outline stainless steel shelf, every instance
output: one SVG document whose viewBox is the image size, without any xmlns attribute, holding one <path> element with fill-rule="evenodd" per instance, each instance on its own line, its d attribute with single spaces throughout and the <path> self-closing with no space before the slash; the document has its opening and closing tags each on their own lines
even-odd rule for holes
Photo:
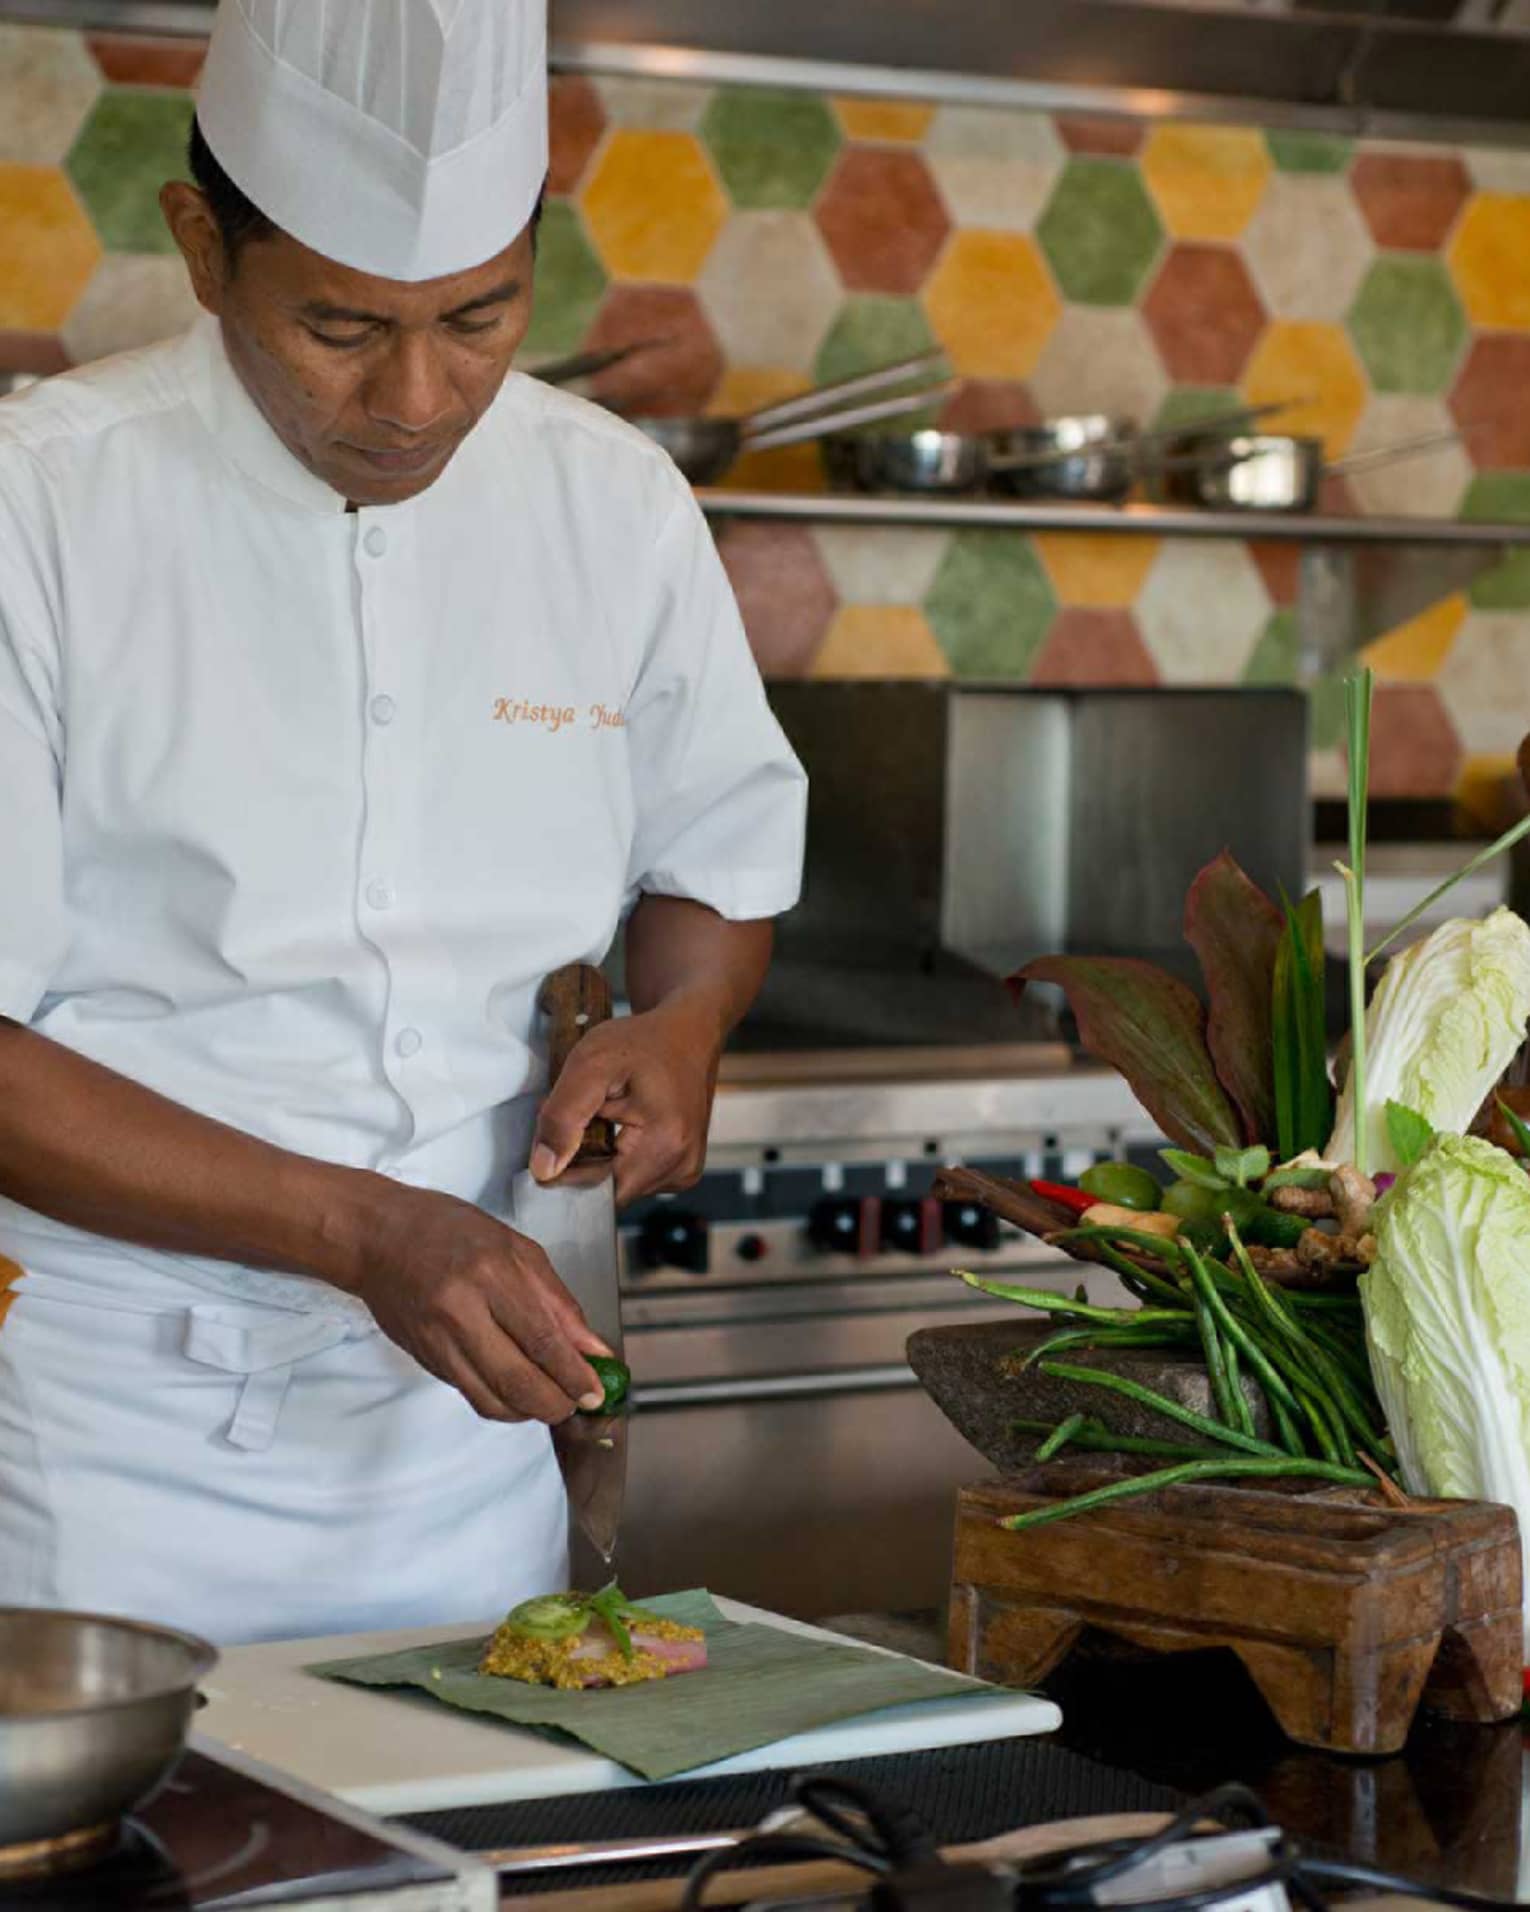
<svg viewBox="0 0 1530 1912">
<path fill-rule="evenodd" d="M 1120 507 L 1016 502 L 985 499 L 751 492 L 701 488 L 697 499 L 708 516 L 848 524 L 1007 529 L 1022 531 L 1100 533 L 1358 546 L 1449 546 L 1479 549 L 1530 545 L 1530 523 L 1484 523 L 1417 518 L 1339 517 L 1313 514 L 1229 513 L 1138 505 Z"/>
</svg>

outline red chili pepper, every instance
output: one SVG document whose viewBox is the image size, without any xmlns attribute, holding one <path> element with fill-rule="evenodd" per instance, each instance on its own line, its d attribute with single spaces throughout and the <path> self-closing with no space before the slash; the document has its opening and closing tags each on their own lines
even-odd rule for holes
<svg viewBox="0 0 1530 1912">
<path fill-rule="evenodd" d="M 1099 1198 L 1075 1187 L 1037 1180 L 1029 1185 L 1038 1196 L 1068 1210 L 1075 1215 L 1081 1216 L 1088 1210 L 1097 1205 Z"/>
</svg>

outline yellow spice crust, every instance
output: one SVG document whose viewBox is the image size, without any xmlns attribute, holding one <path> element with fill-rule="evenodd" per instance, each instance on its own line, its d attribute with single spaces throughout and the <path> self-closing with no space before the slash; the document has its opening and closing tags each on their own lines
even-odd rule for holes
<svg viewBox="0 0 1530 1912">
<path fill-rule="evenodd" d="M 628 1660 L 613 1641 L 609 1654 L 596 1660 L 574 1661 L 573 1654 L 583 1635 L 556 1640 L 534 1640 L 517 1633 L 506 1622 L 492 1637 L 480 1663 L 479 1672 L 565 1690 L 583 1688 L 590 1673 L 597 1670 L 603 1685 L 622 1686 L 666 1678 L 672 1669 L 656 1655 L 640 1648 Z M 642 1620 L 643 1633 L 662 1640 L 699 1641 L 705 1637 L 701 1630 L 656 1618 Z"/>
</svg>

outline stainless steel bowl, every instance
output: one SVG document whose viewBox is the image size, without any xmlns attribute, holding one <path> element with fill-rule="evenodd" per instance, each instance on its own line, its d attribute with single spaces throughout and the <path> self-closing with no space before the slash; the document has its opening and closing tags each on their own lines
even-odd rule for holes
<svg viewBox="0 0 1530 1912">
<path fill-rule="evenodd" d="M 986 449 L 981 438 L 930 428 L 907 432 L 885 433 L 836 433 L 823 438 L 821 453 L 826 473 L 833 487 L 865 493 L 894 492 L 921 495 L 949 495 L 981 490 L 986 474 Z"/>
<path fill-rule="evenodd" d="M 989 486 L 1012 496 L 1085 502 L 1116 502 L 1128 496 L 1136 475 L 1136 426 L 1129 418 L 1101 414 L 1056 417 L 1040 425 L 989 435 L 988 442 Z"/>
<path fill-rule="evenodd" d="M 149 1795 L 164 1779 L 181 1753 L 196 1699 L 196 1688 L 219 1657 L 212 1646 L 192 1636 L 128 1620 L 46 1609 L 0 1608 L 0 1850 L 56 1840 L 110 1825 Z"/>
</svg>

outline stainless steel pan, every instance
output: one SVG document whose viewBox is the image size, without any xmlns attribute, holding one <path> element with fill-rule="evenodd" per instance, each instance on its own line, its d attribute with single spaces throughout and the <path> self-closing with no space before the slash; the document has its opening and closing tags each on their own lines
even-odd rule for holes
<svg viewBox="0 0 1530 1912">
<path fill-rule="evenodd" d="M 6 1850 L 103 1833 L 161 1784 L 182 1751 L 198 1686 L 217 1660 L 215 1648 L 190 1635 L 121 1619 L 45 1609 L 0 1608 L 0 1878 L 10 1857 L 20 1864 L 24 1855 Z"/>
<path fill-rule="evenodd" d="M 1118 502 L 1130 492 L 1136 475 L 1137 429 L 1132 420 L 1107 414 L 1062 416 L 1033 427 L 1019 428 L 990 436 L 987 456 L 988 482 L 993 489 L 1018 497 L 1087 502 Z"/>
<path fill-rule="evenodd" d="M 944 355 L 935 350 L 774 403 L 742 418 L 710 417 L 634 417 L 629 421 L 668 451 L 685 476 L 695 483 L 708 484 L 722 477 L 745 449 L 768 449 L 821 436 L 824 432 L 910 415 L 943 397 L 952 389 L 950 380 L 929 381 L 912 391 L 865 404 L 856 402 L 935 370 Z"/>
<path fill-rule="evenodd" d="M 1361 472 L 1459 442 L 1464 428 L 1427 434 L 1332 461 L 1326 460 L 1321 438 L 1273 434 L 1251 434 L 1201 443 L 1198 434 L 1188 437 L 1186 450 L 1162 458 L 1156 469 L 1161 495 L 1166 501 L 1226 512 L 1304 513 L 1316 509 L 1325 477 Z"/>
</svg>

